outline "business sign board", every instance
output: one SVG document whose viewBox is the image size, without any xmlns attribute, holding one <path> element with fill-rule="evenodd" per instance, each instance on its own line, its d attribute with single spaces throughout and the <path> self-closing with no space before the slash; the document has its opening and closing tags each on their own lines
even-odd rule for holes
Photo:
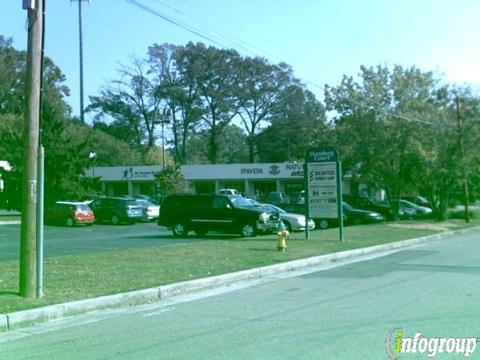
<svg viewBox="0 0 480 360">
<path fill-rule="evenodd" d="M 307 164 L 308 188 L 308 212 L 310 217 L 312 218 L 333 219 L 338 217 L 337 180 L 336 162 L 326 162 L 324 163 L 315 163 Z"/>
<path fill-rule="evenodd" d="M 341 183 L 342 179 L 340 162 L 338 160 L 338 155 L 336 150 L 331 147 L 321 147 L 319 148 L 312 148 L 307 151 L 305 159 L 305 173 L 307 216 L 308 218 L 325 219 L 339 219 L 340 231 L 340 237 L 343 241 L 343 229 L 342 194 Z"/>
</svg>

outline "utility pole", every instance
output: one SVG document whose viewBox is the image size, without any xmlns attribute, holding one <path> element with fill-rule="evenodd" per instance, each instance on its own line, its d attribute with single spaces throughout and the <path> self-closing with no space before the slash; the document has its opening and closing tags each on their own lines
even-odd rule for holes
<svg viewBox="0 0 480 360">
<path fill-rule="evenodd" d="M 36 291 L 36 236 L 37 178 L 37 152 L 39 141 L 39 115 L 41 71 L 41 49 L 43 25 L 42 9 L 42 0 L 23 0 L 23 8 L 28 10 L 28 36 L 27 59 L 27 74 L 25 95 L 26 99 L 24 111 L 24 129 L 23 133 L 24 145 L 23 191 L 22 204 L 20 258 L 20 296 L 31 298 L 35 297 Z"/>
<path fill-rule="evenodd" d="M 463 181 L 464 203 L 464 211 L 465 221 L 468 223 L 470 219 L 469 208 L 469 197 L 468 178 L 466 173 L 465 156 L 464 146 L 463 131 L 464 133 L 463 125 L 463 121 L 460 115 L 460 100 L 457 94 L 455 98 L 456 109 L 457 121 L 457 126 L 459 134 L 459 146 Z"/>
<path fill-rule="evenodd" d="M 90 1 L 88 0 L 70 0 L 73 1 L 78 1 L 78 5 L 79 37 L 79 41 L 80 75 L 80 118 L 82 123 L 85 123 L 84 116 L 84 94 L 83 71 L 83 42 L 82 19 L 82 1 Z"/>
</svg>

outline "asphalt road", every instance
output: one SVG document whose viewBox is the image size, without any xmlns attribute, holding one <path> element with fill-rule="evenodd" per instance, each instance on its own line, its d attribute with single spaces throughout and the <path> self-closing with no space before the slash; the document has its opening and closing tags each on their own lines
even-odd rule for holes
<svg viewBox="0 0 480 360">
<path fill-rule="evenodd" d="M 40 325 L 30 329 L 0 335 L 0 359 L 210 359 L 387 359 L 385 342 L 390 329 L 401 327 L 405 336 L 412 337 L 419 331 L 426 337 L 480 337 L 480 233 L 476 232 L 396 253 L 385 257 L 301 276 L 261 284 L 255 283 L 250 287 L 196 299 L 177 299 L 153 305 L 85 316 L 62 322 Z M 401 354 L 400 359 L 428 359 L 426 354 Z M 461 359 L 464 355 L 442 353 L 438 359 Z M 469 358 L 480 359 L 480 346 Z"/>
<path fill-rule="evenodd" d="M 156 223 L 139 223 L 131 225 L 121 225 L 115 226 L 108 224 L 96 224 L 90 227 L 82 226 L 70 228 L 58 226 L 45 226 L 44 234 L 45 256 L 54 256 L 113 250 L 144 247 L 153 247 L 163 245 L 168 245 L 195 241 L 194 236 L 187 239 L 177 239 L 172 236 L 170 231 L 163 227 L 158 226 Z M 0 225 L 0 261 L 17 260 L 19 256 L 20 232 L 20 225 Z"/>
</svg>

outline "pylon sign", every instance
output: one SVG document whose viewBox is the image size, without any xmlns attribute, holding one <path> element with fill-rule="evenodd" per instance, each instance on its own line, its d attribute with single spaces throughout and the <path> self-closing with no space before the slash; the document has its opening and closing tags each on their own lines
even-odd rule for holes
<svg viewBox="0 0 480 360">
<path fill-rule="evenodd" d="M 341 237 L 343 241 L 343 213 L 341 204 L 342 202 L 342 184 L 341 167 L 336 149 L 332 147 L 310 148 L 306 153 L 305 162 L 306 206 L 307 218 L 324 219 L 338 219 L 340 227 Z"/>
</svg>

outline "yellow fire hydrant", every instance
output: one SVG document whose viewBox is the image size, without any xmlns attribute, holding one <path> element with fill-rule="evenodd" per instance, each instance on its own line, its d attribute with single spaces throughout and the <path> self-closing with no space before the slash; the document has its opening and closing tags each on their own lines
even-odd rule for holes
<svg viewBox="0 0 480 360">
<path fill-rule="evenodd" d="M 288 238 L 289 232 L 282 221 L 280 221 L 277 227 L 277 234 L 278 238 L 277 243 L 277 250 L 280 251 L 285 252 L 287 247 L 287 243 L 286 241 Z"/>
</svg>

